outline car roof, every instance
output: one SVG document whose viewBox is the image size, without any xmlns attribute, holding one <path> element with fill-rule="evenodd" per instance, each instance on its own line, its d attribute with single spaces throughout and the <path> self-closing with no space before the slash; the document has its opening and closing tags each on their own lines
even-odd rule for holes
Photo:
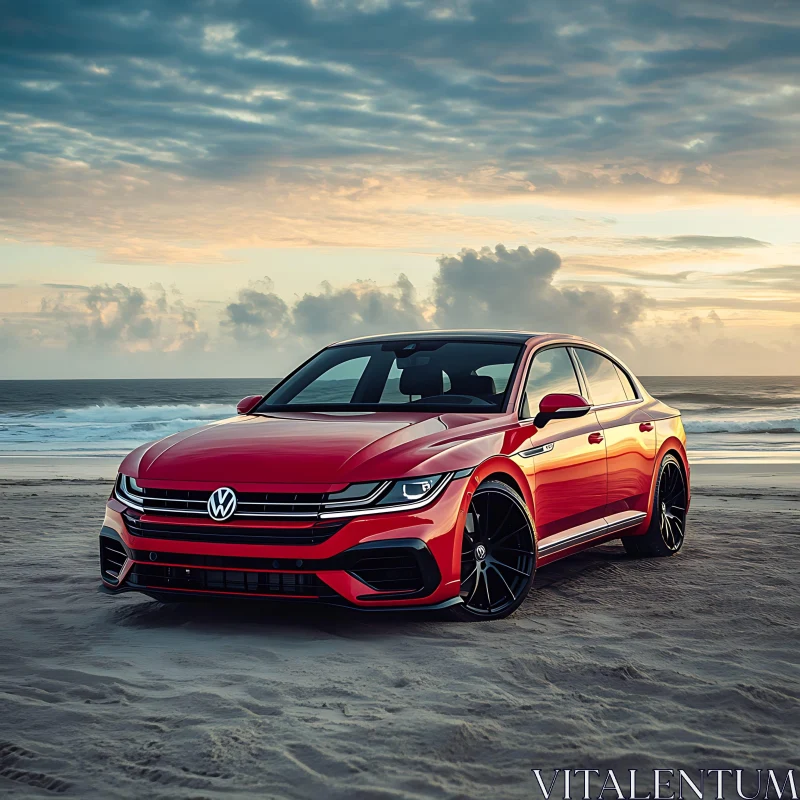
<svg viewBox="0 0 800 800">
<path fill-rule="evenodd" d="M 430 340 L 445 339 L 468 341 L 498 342 L 522 344 L 533 338 L 545 335 L 540 333 L 512 330 L 474 329 L 453 329 L 451 330 L 431 330 L 402 332 L 368 336 L 335 342 L 338 345 L 360 343 L 399 341 L 410 339 L 417 340 L 426 339 Z"/>
</svg>

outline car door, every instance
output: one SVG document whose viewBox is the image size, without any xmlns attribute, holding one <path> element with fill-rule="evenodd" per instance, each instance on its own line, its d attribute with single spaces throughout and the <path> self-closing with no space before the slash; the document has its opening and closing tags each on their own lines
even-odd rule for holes
<svg viewBox="0 0 800 800">
<path fill-rule="evenodd" d="M 608 469 L 608 493 L 606 515 L 611 523 L 618 522 L 635 512 L 647 512 L 656 451 L 656 433 L 652 422 L 642 407 L 643 402 L 633 382 L 622 367 L 602 353 L 586 348 L 572 348 L 585 378 L 591 402 L 605 437 Z"/>
<path fill-rule="evenodd" d="M 597 437 L 601 427 L 593 410 L 586 415 L 573 419 L 553 419 L 533 432 L 529 446 L 521 454 L 523 460 L 530 459 L 533 468 L 523 465 L 532 483 L 535 517 L 540 544 L 540 554 L 550 550 L 573 529 L 591 529 L 602 523 L 606 504 L 606 466 L 605 445 L 601 436 Z M 521 416 L 524 420 L 535 417 L 542 397 L 550 393 L 583 394 L 576 367 L 566 346 L 546 347 L 536 352 L 527 376 Z"/>
</svg>

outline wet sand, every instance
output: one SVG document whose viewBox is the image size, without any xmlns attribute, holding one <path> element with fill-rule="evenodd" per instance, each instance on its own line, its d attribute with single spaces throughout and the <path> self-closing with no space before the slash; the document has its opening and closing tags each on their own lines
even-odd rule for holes
<svg viewBox="0 0 800 800">
<path fill-rule="evenodd" d="M 515 616 L 497 623 L 464 625 L 416 614 L 361 614 L 332 609 L 285 606 L 189 604 L 168 607 L 132 594 L 114 598 L 99 594 L 96 542 L 109 482 L 0 479 L 0 795 L 13 797 L 152 798 L 284 797 L 299 798 L 540 798 L 530 768 L 602 768 L 799 767 L 796 724 L 800 710 L 800 579 L 800 498 L 797 469 L 711 467 L 695 468 L 695 494 L 686 546 L 677 558 L 636 562 L 613 543 L 540 570 L 531 596 Z"/>
</svg>

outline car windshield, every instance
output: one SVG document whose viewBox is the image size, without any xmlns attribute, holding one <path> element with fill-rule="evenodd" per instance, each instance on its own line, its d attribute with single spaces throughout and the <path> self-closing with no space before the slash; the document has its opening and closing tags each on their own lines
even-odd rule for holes
<svg viewBox="0 0 800 800">
<path fill-rule="evenodd" d="M 322 351 L 277 386 L 256 409 L 256 413 L 281 410 L 364 411 L 381 410 L 449 411 L 467 409 L 482 412 L 498 412 L 503 409 L 514 371 L 522 349 L 520 345 L 500 342 L 418 339 L 333 346 Z"/>
</svg>

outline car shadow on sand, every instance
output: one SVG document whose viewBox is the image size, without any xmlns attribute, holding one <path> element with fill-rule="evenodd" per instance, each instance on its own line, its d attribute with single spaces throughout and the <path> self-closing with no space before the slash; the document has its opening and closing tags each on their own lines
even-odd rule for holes
<svg viewBox="0 0 800 800">
<path fill-rule="evenodd" d="M 223 632 L 229 634 L 277 631 L 295 631 L 341 633 L 346 630 L 348 638 L 360 635 L 366 636 L 417 631 L 437 623 L 440 630 L 449 623 L 457 629 L 459 624 L 452 621 L 443 611 L 358 610 L 340 606 L 313 602 L 254 599 L 191 599 L 185 602 L 167 603 L 137 597 L 137 602 L 129 602 L 110 611 L 114 624 L 138 628 L 179 628 L 187 626 L 196 632 L 204 630 L 216 634 Z M 533 589 L 520 610 L 523 615 L 537 604 L 548 605 L 563 588 L 594 582 L 601 582 L 619 574 L 619 570 L 638 563 L 627 556 L 620 543 L 610 543 L 595 547 L 541 568 L 537 572 Z M 502 620 L 492 624 L 504 624 Z"/>
</svg>

